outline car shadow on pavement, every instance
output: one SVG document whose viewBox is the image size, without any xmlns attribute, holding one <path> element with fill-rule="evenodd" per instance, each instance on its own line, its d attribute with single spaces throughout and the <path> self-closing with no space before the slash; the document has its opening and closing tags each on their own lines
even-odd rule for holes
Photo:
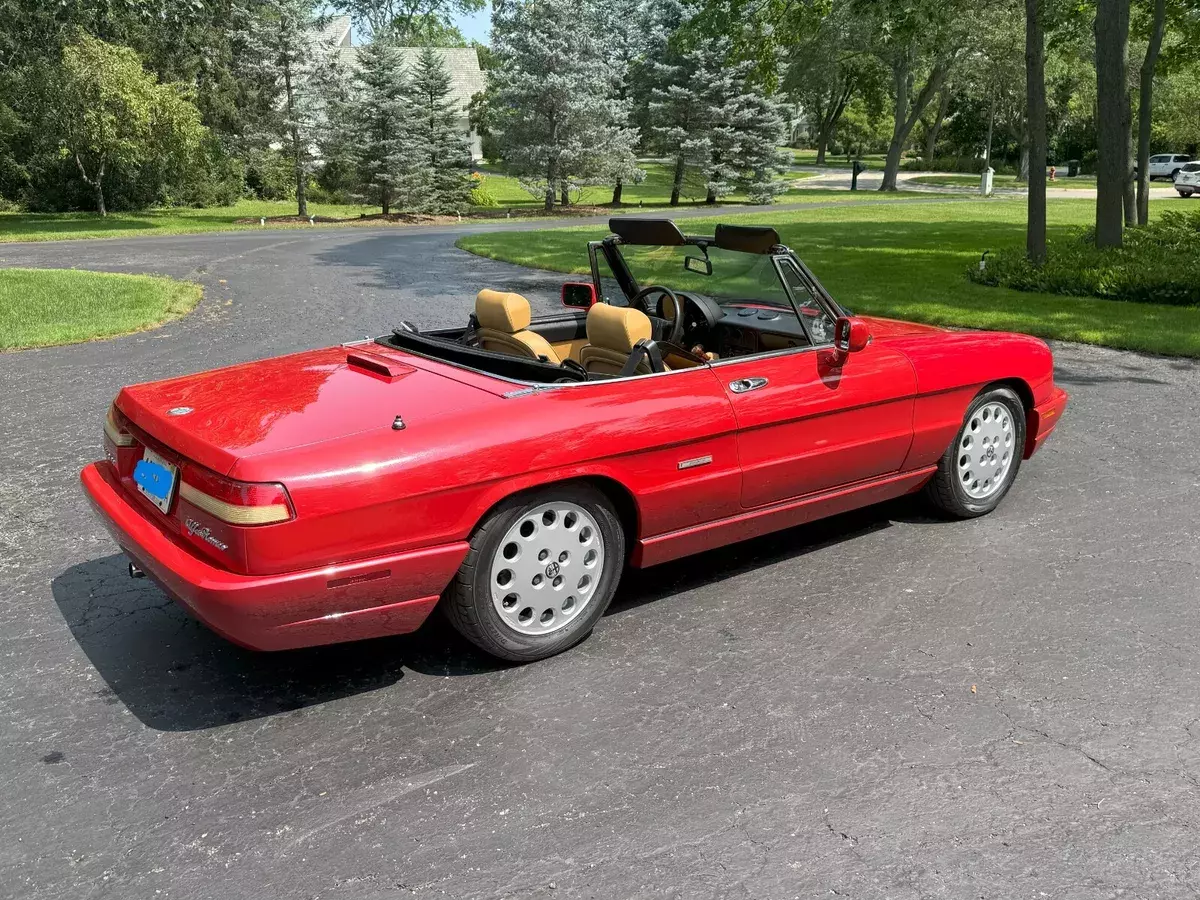
<svg viewBox="0 0 1200 900">
<path fill-rule="evenodd" d="M 437 614 L 411 635 L 276 653 L 255 652 L 233 645 L 193 619 L 149 579 L 130 579 L 123 554 L 76 564 L 51 581 L 52 594 L 74 638 L 106 684 L 95 691 L 97 699 L 110 704 L 122 703 L 145 726 L 162 731 L 194 731 L 288 713 L 400 683 L 406 670 L 438 676 L 477 675 L 504 669 L 510 665 L 485 655 L 461 638 Z M 913 498 L 902 498 L 626 575 L 607 615 L 623 614 L 660 599 L 717 583 L 753 569 L 781 562 L 889 527 L 894 521 L 935 522 Z"/>
<path fill-rule="evenodd" d="M 606 615 L 619 615 L 673 595 L 715 584 L 758 568 L 788 561 L 824 548 L 886 529 L 896 522 L 938 524 L 944 521 L 925 509 L 917 498 L 905 497 L 820 520 L 631 573 L 624 581 Z"/>
<path fill-rule="evenodd" d="M 161 731 L 192 731 L 286 713 L 399 683 L 406 669 L 441 676 L 472 675 L 501 669 L 505 665 L 475 650 L 435 616 L 414 634 L 340 645 L 274 653 L 254 652 L 233 645 L 198 623 L 147 579 L 130 579 L 124 555 L 115 555 L 75 565 L 52 580 L 52 594 L 76 641 L 107 685 L 95 691 L 97 698 L 111 704 L 122 703 L 146 726 Z"/>
</svg>

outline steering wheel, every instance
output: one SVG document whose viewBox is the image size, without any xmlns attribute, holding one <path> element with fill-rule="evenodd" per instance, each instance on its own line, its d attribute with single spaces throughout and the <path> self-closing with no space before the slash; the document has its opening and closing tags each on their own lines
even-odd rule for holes
<svg viewBox="0 0 1200 900">
<path fill-rule="evenodd" d="M 669 288 L 659 285 L 647 285 L 629 300 L 629 306 L 649 315 L 649 306 L 647 299 L 656 294 L 660 294 L 671 301 L 670 305 L 673 310 L 673 316 L 670 320 L 670 330 L 666 340 L 672 344 L 681 345 L 683 336 L 684 324 L 683 304 L 679 297 Z"/>
</svg>

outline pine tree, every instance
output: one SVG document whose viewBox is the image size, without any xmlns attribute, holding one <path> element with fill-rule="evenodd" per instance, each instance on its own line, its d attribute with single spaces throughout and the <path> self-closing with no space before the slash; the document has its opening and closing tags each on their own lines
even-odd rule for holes
<svg viewBox="0 0 1200 900">
<path fill-rule="evenodd" d="M 298 215 L 307 216 L 307 181 L 318 161 L 316 150 L 327 123 L 327 105 L 330 83 L 336 79 L 336 61 L 329 48 L 321 45 L 318 38 L 323 19 L 319 13 L 316 0 L 244 0 L 234 11 L 236 35 L 245 76 L 256 83 L 263 95 L 272 98 L 257 124 L 258 137 L 265 143 L 282 144 L 291 162 L 295 178 Z"/>
<path fill-rule="evenodd" d="M 782 188 L 775 177 L 785 169 L 777 147 L 784 137 L 784 120 L 778 103 L 767 97 L 752 78 L 757 61 L 736 59 L 732 40 L 726 35 L 689 34 L 684 41 L 679 36 L 688 25 L 688 10 L 676 0 L 658 0 L 653 42 L 645 67 L 649 89 L 647 118 L 652 146 L 673 161 L 671 205 L 678 206 L 689 171 L 703 180 L 707 202 L 715 203 L 718 197 L 739 188 L 746 190 L 755 202 L 769 202 Z"/>
<path fill-rule="evenodd" d="M 354 89 L 346 116 L 357 185 L 362 195 L 381 207 L 383 214 L 388 215 L 397 201 L 407 204 L 408 186 L 419 159 L 411 134 L 414 124 L 413 96 L 405 74 L 403 56 L 387 33 L 381 33 L 369 44 L 360 49 L 357 59 Z"/>
<path fill-rule="evenodd" d="M 410 138 L 415 157 L 413 171 L 409 179 L 407 192 L 413 210 L 429 213 L 461 213 L 470 203 L 470 149 L 467 137 L 460 129 L 458 121 L 462 113 L 451 94 L 451 78 L 442 56 L 434 48 L 426 47 L 419 52 L 412 71 L 410 93 L 412 105 Z"/>
<path fill-rule="evenodd" d="M 572 186 L 606 179 L 615 160 L 631 160 L 637 132 L 626 125 L 628 104 L 619 98 L 617 74 L 604 42 L 595 0 L 581 4 L 578 0 L 496 0 L 493 18 L 493 45 L 497 61 L 493 76 L 495 89 L 488 107 L 509 170 L 545 199 L 546 210 L 554 206 L 556 191 L 565 198 Z"/>
</svg>

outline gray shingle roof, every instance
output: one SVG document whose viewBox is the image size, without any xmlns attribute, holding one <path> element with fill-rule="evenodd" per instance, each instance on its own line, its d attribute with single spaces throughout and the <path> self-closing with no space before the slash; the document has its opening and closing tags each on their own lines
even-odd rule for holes
<svg viewBox="0 0 1200 900">
<path fill-rule="evenodd" d="M 480 67 L 477 51 L 474 47 L 453 47 L 449 48 L 433 48 L 443 59 L 451 78 L 452 96 L 465 111 L 472 96 L 486 88 L 486 78 Z M 347 70 L 351 70 L 357 61 L 358 48 L 351 45 L 351 25 L 349 17 L 339 16 L 333 18 L 320 33 L 318 40 L 322 45 L 332 47 Z M 410 68 L 415 64 L 421 48 L 407 47 L 401 49 L 405 66 Z"/>
</svg>

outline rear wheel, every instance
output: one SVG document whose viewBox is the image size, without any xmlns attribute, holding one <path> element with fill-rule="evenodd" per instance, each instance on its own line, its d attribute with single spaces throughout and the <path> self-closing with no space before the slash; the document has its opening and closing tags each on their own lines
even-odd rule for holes
<svg viewBox="0 0 1200 900">
<path fill-rule="evenodd" d="M 1177 189 L 1179 194 L 1182 198 L 1187 199 L 1191 197 L 1194 191 L 1190 190 Z"/>
<path fill-rule="evenodd" d="M 589 634 L 613 597 L 624 564 L 625 540 L 620 521 L 609 499 L 589 484 L 555 486 L 520 495 L 500 505 L 479 525 L 470 541 L 471 547 L 443 605 L 453 626 L 476 646 L 499 658 L 524 662 L 550 657 L 576 644 Z"/>
<path fill-rule="evenodd" d="M 966 518 L 983 515 L 995 509 L 1011 487 L 1019 469 L 1025 441 L 1025 410 L 1019 397 L 1008 387 L 996 387 L 984 391 L 972 402 L 958 434 L 939 462 L 938 470 L 926 488 L 926 496 L 938 508 L 952 517 Z"/>
</svg>

